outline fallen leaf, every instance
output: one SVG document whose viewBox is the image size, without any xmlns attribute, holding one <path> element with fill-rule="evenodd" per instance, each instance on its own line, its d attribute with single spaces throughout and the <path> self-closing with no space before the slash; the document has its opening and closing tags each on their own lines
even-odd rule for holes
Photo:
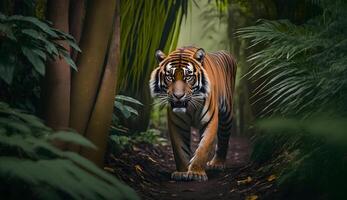
<svg viewBox="0 0 347 200">
<path fill-rule="evenodd" d="M 143 170 L 140 165 L 136 165 L 134 166 L 135 168 L 137 173 L 140 173 L 141 172 L 142 174 Z"/>
<path fill-rule="evenodd" d="M 136 146 L 131 147 L 133 148 L 133 150 L 138 152 L 142 150 Z"/>
<path fill-rule="evenodd" d="M 182 192 L 194 192 L 195 190 L 191 188 L 186 189 L 182 190 Z"/>
<path fill-rule="evenodd" d="M 246 184 L 252 182 L 252 179 L 249 175 L 246 179 L 237 181 L 237 185 Z"/>
<path fill-rule="evenodd" d="M 267 179 L 267 181 L 271 182 L 272 181 L 276 179 L 277 177 L 274 175 L 270 175 Z"/>
<path fill-rule="evenodd" d="M 154 163 L 157 163 L 157 161 L 156 161 L 152 158 L 149 156 L 148 155 L 148 159 Z"/>
<path fill-rule="evenodd" d="M 245 200 L 257 200 L 258 198 L 258 196 L 256 195 L 249 195 L 251 196 L 246 196 Z"/>
<path fill-rule="evenodd" d="M 114 173 L 116 171 L 112 168 L 108 167 L 104 167 L 104 171 L 105 169 L 106 171 Z"/>
</svg>

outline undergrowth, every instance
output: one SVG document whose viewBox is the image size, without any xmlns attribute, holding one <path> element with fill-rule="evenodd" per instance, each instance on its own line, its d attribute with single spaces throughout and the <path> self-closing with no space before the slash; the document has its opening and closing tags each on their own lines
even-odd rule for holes
<svg viewBox="0 0 347 200">
<path fill-rule="evenodd" d="M 346 115 L 347 83 L 345 78 L 347 73 L 347 45 L 346 41 L 347 27 L 347 4 L 343 1 L 333 1 L 325 0 L 311 2 L 321 7 L 322 12 L 302 25 L 297 25 L 287 20 L 277 20 L 273 21 L 263 20 L 259 21 L 257 25 L 240 29 L 238 35 L 249 40 L 251 48 L 255 47 L 255 52 L 248 60 L 254 64 L 246 76 L 259 85 L 254 91 L 253 103 L 265 102 L 261 115 L 262 120 L 257 123 L 260 133 L 255 135 L 255 141 L 253 157 L 254 162 L 272 165 L 267 167 L 275 169 L 280 176 L 277 182 L 284 192 L 283 198 L 290 199 L 314 199 L 318 197 L 328 199 L 343 199 L 346 186 L 345 181 L 347 177 L 347 150 Z M 275 160 L 283 164 L 271 162 Z"/>
</svg>

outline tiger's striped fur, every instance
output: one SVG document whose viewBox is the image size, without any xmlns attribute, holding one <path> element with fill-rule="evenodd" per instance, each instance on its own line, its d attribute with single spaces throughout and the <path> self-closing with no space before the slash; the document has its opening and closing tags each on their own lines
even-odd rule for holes
<svg viewBox="0 0 347 200">
<path fill-rule="evenodd" d="M 176 163 L 177 171 L 172 174 L 172 178 L 178 180 L 208 180 L 205 171 L 206 163 L 209 167 L 216 168 L 223 167 L 225 162 L 229 138 L 232 126 L 233 110 L 233 92 L 235 87 L 236 69 L 236 64 L 234 59 L 227 53 L 223 51 L 219 51 L 215 53 L 205 53 L 203 49 L 199 49 L 194 47 L 182 47 L 172 52 L 166 57 L 162 51 L 157 51 L 156 55 L 160 65 L 151 73 L 150 85 L 152 96 L 159 98 L 161 102 L 166 102 L 172 105 L 168 109 L 168 119 L 169 133 Z M 195 127 L 199 129 L 201 136 L 201 140 L 198 147 L 193 155 L 191 155 L 190 146 L 191 127 Z M 216 138 L 217 144 L 215 154 L 211 161 L 207 163 L 209 153 L 214 146 Z"/>
</svg>

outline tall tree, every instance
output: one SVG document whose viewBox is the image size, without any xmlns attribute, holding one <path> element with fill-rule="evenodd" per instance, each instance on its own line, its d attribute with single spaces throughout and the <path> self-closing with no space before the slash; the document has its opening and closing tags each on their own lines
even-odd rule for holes
<svg viewBox="0 0 347 200">
<path fill-rule="evenodd" d="M 112 118 L 112 113 L 114 105 L 114 99 L 116 92 L 116 74 L 119 63 L 120 57 L 120 21 L 119 4 L 119 0 L 116 0 L 116 10 L 114 20 L 113 31 L 111 39 L 105 68 L 104 67 L 103 75 L 92 114 L 89 122 L 87 128 L 85 135 L 88 139 L 92 140 L 98 148 L 97 152 L 87 148 L 83 148 L 81 152 L 82 154 L 92 160 L 96 163 L 100 165 L 103 163 L 103 155 L 105 154 L 107 142 L 109 126 Z"/>
<path fill-rule="evenodd" d="M 62 58 L 57 58 L 57 60 L 51 61 L 47 64 L 45 77 L 43 83 L 43 93 L 44 103 L 43 112 L 44 118 L 47 124 L 54 129 L 66 129 L 69 125 L 70 103 L 70 92 L 71 72 L 69 64 Z M 68 14 L 69 8 L 69 0 L 63 0 L 59 1 L 49 0 L 47 7 L 47 19 L 52 21 L 54 27 L 65 32 L 65 33 L 69 33 L 69 18 Z M 68 52 L 70 50 L 69 45 L 65 42 L 59 42 Z"/>
<path fill-rule="evenodd" d="M 75 39 L 77 44 L 79 44 L 81 37 L 83 28 L 84 16 L 85 18 L 86 1 L 84 0 L 75 0 L 71 2 L 70 1 L 69 20 L 69 27 L 70 33 Z M 78 53 L 77 51 L 72 50 L 71 52 L 71 56 L 74 61 L 76 61 Z"/>
<path fill-rule="evenodd" d="M 102 159 L 102 151 L 99 149 L 105 149 L 106 142 L 103 142 L 108 134 L 107 128 L 110 123 L 107 116 L 111 116 L 112 108 L 102 108 L 102 105 L 109 105 L 110 100 L 113 104 L 114 97 L 111 84 L 112 82 L 114 86 L 115 77 L 111 77 L 113 73 L 110 72 L 112 67 L 104 68 L 104 62 L 106 57 L 113 26 L 116 0 L 99 1 L 95 0 L 89 2 L 86 13 L 84 30 L 81 38 L 80 45 L 82 52 L 77 59 L 78 72 L 74 73 L 72 79 L 71 104 L 71 118 L 70 125 L 81 134 L 84 135 L 93 142 L 96 143 L 100 153 L 96 154 L 85 153 L 88 155 L 93 155 L 93 161 L 99 164 Z M 111 52 L 112 54 L 117 52 Z"/>
</svg>

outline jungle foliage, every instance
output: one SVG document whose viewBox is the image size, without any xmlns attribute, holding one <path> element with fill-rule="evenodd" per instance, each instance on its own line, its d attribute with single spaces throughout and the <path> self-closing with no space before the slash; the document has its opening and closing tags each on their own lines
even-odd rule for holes
<svg viewBox="0 0 347 200">
<path fill-rule="evenodd" d="M 133 191 L 115 178 L 111 176 L 90 161 L 73 152 L 63 151 L 54 146 L 54 142 L 66 142 L 75 144 L 90 148 L 97 148 L 93 144 L 82 136 L 71 131 L 62 131 L 56 132 L 44 125 L 42 121 L 34 116 L 17 109 L 12 108 L 5 103 L 0 102 L 0 146 L 1 152 L 0 159 L 1 195 L 7 199 L 18 199 L 23 197 L 33 199 L 110 199 L 114 198 L 121 199 L 137 199 Z"/>
<path fill-rule="evenodd" d="M 121 13 L 122 17 L 121 22 L 121 36 L 122 40 L 121 47 L 121 66 L 118 76 L 119 80 L 118 85 L 120 89 L 129 89 L 138 92 L 143 89 L 143 83 L 147 81 L 151 70 L 155 67 L 156 61 L 154 55 L 156 49 L 161 49 L 166 52 L 168 52 L 176 47 L 180 25 L 185 15 L 188 11 L 188 1 L 181 0 L 177 1 L 170 0 L 168 1 L 156 1 L 152 0 L 148 1 L 142 0 L 135 4 L 131 1 L 121 1 Z"/>
<path fill-rule="evenodd" d="M 252 65 L 250 70 L 245 76 L 258 85 L 253 91 L 253 105 L 261 105 L 261 112 L 257 114 L 263 118 L 257 126 L 263 131 L 255 136 L 255 144 L 253 158 L 256 162 L 263 163 L 272 160 L 279 160 L 284 164 L 277 169 L 280 176 L 279 185 L 286 187 L 288 198 L 299 198 L 298 194 L 302 194 L 300 198 L 311 198 L 315 195 L 321 195 L 331 198 L 342 198 L 347 174 L 346 167 L 346 146 L 347 142 L 346 123 L 346 87 L 347 59 L 346 30 L 347 4 L 343 1 L 335 1 L 323 0 L 309 2 L 315 9 L 321 11 L 301 24 L 286 20 L 259 20 L 256 25 L 239 29 L 238 34 L 241 38 L 247 39 L 253 52 L 248 58 Z M 269 164 L 270 168 L 277 168 Z"/>
<path fill-rule="evenodd" d="M 48 127 L 38 118 L 34 114 L 39 113 L 41 90 L 40 83 L 45 72 L 46 61 L 64 58 L 69 65 L 76 69 L 75 65 L 66 49 L 56 41 L 65 41 L 75 50 L 80 51 L 73 37 L 52 27 L 50 22 L 40 20 L 34 17 L 18 15 L 6 16 L 0 13 L 0 44 L 1 48 L 0 63 L 0 157 L 1 197 L 8 199 L 18 199 L 24 197 L 30 199 L 137 199 L 135 192 L 118 180 L 101 169 L 92 162 L 77 153 L 70 151 L 63 151 L 58 144 L 72 144 L 95 150 L 96 146 L 84 137 L 71 130 L 61 131 L 55 131 Z"/>
<path fill-rule="evenodd" d="M 180 30 L 180 26 L 188 10 L 191 1 L 179 0 L 158 1 L 158 0 L 142 0 L 138 1 L 121 1 L 121 5 L 120 9 L 121 13 L 121 58 L 120 65 L 117 76 L 117 90 L 122 94 L 136 98 L 142 102 L 145 106 L 134 106 L 139 110 L 140 115 L 136 118 L 132 119 L 123 119 L 123 124 L 132 128 L 132 132 L 144 132 L 148 127 L 151 108 L 151 98 L 149 94 L 149 88 L 148 83 L 150 73 L 156 65 L 155 52 L 158 48 L 167 53 L 176 47 Z"/>
<path fill-rule="evenodd" d="M 0 37 L 1 41 L 0 46 L 0 80 L 1 78 L 0 86 L 2 89 L 0 92 L 0 97 L 15 106 L 35 112 L 40 96 L 40 91 L 39 82 L 45 73 L 45 62 L 49 60 L 53 60 L 58 57 L 64 58 L 70 66 L 77 70 L 75 63 L 70 57 L 67 50 L 55 41 L 64 40 L 73 48 L 78 51 L 81 51 L 71 36 L 63 32 L 49 26 L 49 23 L 41 21 L 34 17 L 24 16 L 19 15 L 7 16 L 0 13 Z"/>
</svg>

